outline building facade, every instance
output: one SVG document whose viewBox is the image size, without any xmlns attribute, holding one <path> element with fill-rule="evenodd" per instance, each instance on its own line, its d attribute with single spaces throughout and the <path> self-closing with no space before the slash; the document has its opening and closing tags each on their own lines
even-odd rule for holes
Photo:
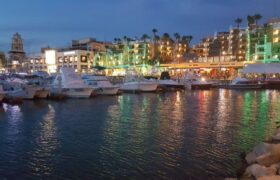
<svg viewBox="0 0 280 180">
<path fill-rule="evenodd" d="M 53 49 L 49 49 L 44 52 L 44 53 L 36 55 L 33 55 L 28 58 L 30 72 L 42 71 L 46 71 L 49 73 L 54 73 L 58 72 L 61 67 L 70 67 L 74 68 L 76 72 L 83 73 L 91 72 L 92 71 L 93 61 L 93 53 L 88 51 L 83 50 L 59 51 Z"/>
</svg>

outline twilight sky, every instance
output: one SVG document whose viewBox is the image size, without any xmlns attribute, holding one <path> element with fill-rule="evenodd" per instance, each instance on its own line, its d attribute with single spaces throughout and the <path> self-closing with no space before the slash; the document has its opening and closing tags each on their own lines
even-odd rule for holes
<svg viewBox="0 0 280 180">
<path fill-rule="evenodd" d="M 93 37 L 99 40 L 111 41 L 116 37 L 122 37 L 125 35 L 129 37 L 140 37 L 145 33 L 151 36 L 153 27 L 159 30 L 159 34 L 166 32 L 172 35 L 176 32 L 182 35 L 192 34 L 194 38 L 192 42 L 196 43 L 204 36 L 211 35 L 218 31 L 227 31 L 229 27 L 234 25 L 234 20 L 238 17 L 243 18 L 242 26 L 245 26 L 247 15 L 259 13 L 263 16 L 263 22 L 272 17 L 280 17 L 280 0 L 8 0 L 0 0 L 1 4 L 0 19 L 0 50 L 7 52 L 10 47 L 11 38 L 14 33 L 18 32 L 22 35 L 25 45 L 25 51 L 28 53 L 35 53 L 39 52 L 40 48 L 49 45 L 52 47 L 60 47 L 69 45 L 72 39 L 78 39 L 88 37 Z"/>
</svg>

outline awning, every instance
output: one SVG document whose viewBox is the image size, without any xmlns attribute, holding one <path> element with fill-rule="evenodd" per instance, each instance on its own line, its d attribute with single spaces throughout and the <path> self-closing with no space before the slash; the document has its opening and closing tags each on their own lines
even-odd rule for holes
<svg viewBox="0 0 280 180">
<path fill-rule="evenodd" d="M 245 74 L 250 73 L 267 74 L 269 74 L 280 73 L 280 63 L 271 63 L 267 64 L 249 64 L 245 66 L 242 72 Z"/>
</svg>

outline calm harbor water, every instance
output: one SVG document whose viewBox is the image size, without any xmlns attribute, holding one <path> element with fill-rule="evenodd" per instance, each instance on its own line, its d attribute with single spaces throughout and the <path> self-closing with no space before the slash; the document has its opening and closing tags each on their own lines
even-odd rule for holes
<svg viewBox="0 0 280 180">
<path fill-rule="evenodd" d="M 38 179 L 42 178 L 63 179 L 101 179 L 120 178 L 125 179 L 129 178 L 136 179 L 218 179 L 234 175 L 241 164 L 240 153 L 249 151 L 253 146 L 273 134 L 280 119 L 280 91 L 265 90 L 257 91 L 210 90 L 211 91 L 174 92 L 159 94 L 125 94 L 114 97 L 98 97 L 86 100 L 68 100 L 61 102 L 43 100 L 39 101 L 25 101 L 21 106 L 14 106 L 2 104 L 0 108 L 0 178 L 15 179 Z"/>
</svg>

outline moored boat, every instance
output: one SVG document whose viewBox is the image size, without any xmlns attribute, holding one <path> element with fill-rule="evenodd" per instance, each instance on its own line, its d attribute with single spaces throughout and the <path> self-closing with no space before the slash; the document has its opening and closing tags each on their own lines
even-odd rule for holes
<svg viewBox="0 0 280 180">
<path fill-rule="evenodd" d="M 76 74 L 73 68 L 69 68 L 63 67 L 60 70 L 60 74 L 57 74 L 57 75 L 51 87 L 51 95 L 60 97 L 65 96 L 71 98 L 89 98 L 92 92 L 92 88 L 86 85 L 78 74 Z"/>
<path fill-rule="evenodd" d="M 207 82 L 204 78 L 198 77 L 200 76 L 190 74 L 186 74 L 184 78 L 181 80 L 183 84 L 184 84 L 186 89 L 193 90 L 209 90 L 212 86 L 213 83 L 211 82 Z"/>
<path fill-rule="evenodd" d="M 251 80 L 246 78 L 236 77 L 238 78 L 233 79 L 231 83 L 227 85 L 223 86 L 224 88 L 233 89 L 260 89 L 265 87 L 265 84 L 260 82 L 260 81 L 255 80 Z"/>
<path fill-rule="evenodd" d="M 145 80 L 143 77 L 138 75 L 139 74 L 131 73 L 127 73 L 126 78 L 125 76 L 124 82 L 120 88 L 120 90 L 127 92 L 154 92 L 156 91 L 158 87 L 158 83 L 154 81 Z"/>
<path fill-rule="evenodd" d="M 91 75 L 84 78 L 85 85 L 86 84 L 91 87 L 92 87 L 95 93 L 101 95 L 114 95 L 118 94 L 118 93 L 120 86 L 114 85 L 112 84 L 106 76 L 101 76 Z"/>
<path fill-rule="evenodd" d="M 177 81 L 171 79 L 169 73 L 167 71 L 163 71 L 165 72 L 162 72 L 159 80 L 158 81 L 159 87 L 163 88 L 164 89 L 185 89 L 185 88 L 184 84 Z"/>
</svg>

